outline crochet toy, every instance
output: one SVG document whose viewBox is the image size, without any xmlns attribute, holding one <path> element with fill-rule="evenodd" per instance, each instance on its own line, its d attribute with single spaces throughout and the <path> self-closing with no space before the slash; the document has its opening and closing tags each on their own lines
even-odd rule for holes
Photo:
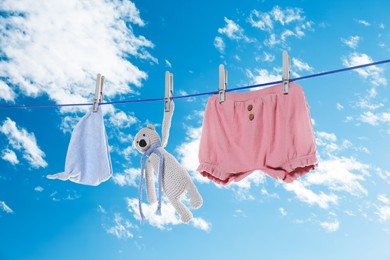
<svg viewBox="0 0 390 260">
<path fill-rule="evenodd" d="M 145 171 L 147 198 L 150 203 L 156 203 L 153 168 L 158 175 L 159 198 L 156 214 L 161 216 L 161 189 L 163 189 L 168 199 L 180 216 L 182 222 L 187 223 L 191 220 L 193 216 L 191 212 L 181 201 L 181 197 L 186 191 L 190 196 L 190 206 L 196 209 L 202 206 L 203 200 L 185 168 L 169 153 L 164 148 L 167 143 L 169 135 L 169 130 L 174 109 L 174 102 L 172 101 L 170 111 L 164 113 L 162 129 L 162 142 L 153 125 L 149 124 L 138 132 L 134 138 L 133 145 L 139 152 L 143 154 L 141 160 L 141 174 L 139 188 L 139 209 L 142 221 L 144 217 L 142 210 L 142 194 L 143 176 Z"/>
</svg>

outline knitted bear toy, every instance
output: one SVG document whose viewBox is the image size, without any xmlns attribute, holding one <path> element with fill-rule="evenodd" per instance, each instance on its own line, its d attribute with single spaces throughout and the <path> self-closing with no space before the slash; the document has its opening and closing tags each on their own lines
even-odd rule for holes
<svg viewBox="0 0 390 260">
<path fill-rule="evenodd" d="M 142 221 L 144 217 L 142 210 L 142 192 L 143 172 L 145 171 L 147 198 L 150 203 L 156 203 L 156 198 L 155 187 L 153 170 L 158 174 L 159 200 L 156 214 L 161 216 L 161 188 L 163 189 L 168 199 L 180 216 L 182 222 L 187 223 L 191 220 L 193 216 L 191 212 L 181 201 L 182 196 L 186 191 L 189 194 L 191 207 L 196 209 L 202 206 L 203 200 L 185 168 L 169 153 L 163 148 L 166 146 L 169 134 L 169 130 L 174 107 L 173 101 L 171 101 L 171 108 L 169 112 L 164 112 L 164 116 L 162 128 L 162 144 L 158 134 L 155 130 L 154 126 L 150 124 L 145 128 L 141 129 L 136 135 L 133 142 L 133 146 L 142 154 L 141 165 L 141 175 L 139 189 L 139 208 Z"/>
</svg>

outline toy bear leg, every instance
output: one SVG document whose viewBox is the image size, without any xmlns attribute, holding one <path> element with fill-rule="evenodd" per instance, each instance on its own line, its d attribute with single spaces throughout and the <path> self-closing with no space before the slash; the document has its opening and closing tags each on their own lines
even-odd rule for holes
<svg viewBox="0 0 390 260">
<path fill-rule="evenodd" d="M 168 198 L 170 202 L 173 206 L 180 216 L 182 222 L 187 223 L 191 220 L 193 216 L 192 214 L 189 210 L 180 200 L 180 198 L 175 198 L 177 197 L 171 198 L 173 197 L 168 197 Z"/>
<path fill-rule="evenodd" d="M 186 189 L 190 196 L 190 204 L 192 208 L 196 209 L 201 207 L 203 202 L 203 200 L 201 196 L 196 187 L 192 181 L 189 181 L 186 186 Z"/>
<path fill-rule="evenodd" d="M 150 162 L 150 158 L 146 163 L 145 170 L 146 186 L 147 196 L 148 201 L 152 204 L 156 202 L 155 186 L 154 175 L 151 160 Z"/>
</svg>

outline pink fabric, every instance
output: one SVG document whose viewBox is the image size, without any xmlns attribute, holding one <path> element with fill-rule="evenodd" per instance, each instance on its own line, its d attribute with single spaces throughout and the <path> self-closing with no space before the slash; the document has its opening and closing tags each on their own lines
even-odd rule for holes
<svg viewBox="0 0 390 260">
<path fill-rule="evenodd" d="M 227 184 L 232 181 L 240 181 L 255 170 L 260 170 L 272 177 L 287 182 L 291 182 L 317 166 L 316 148 L 310 115 L 307 103 L 301 86 L 291 82 L 288 96 L 283 94 L 281 84 L 251 92 L 239 93 L 226 93 L 226 101 L 220 105 L 218 95 L 214 95 L 210 98 L 206 107 L 200 144 L 199 157 L 200 164 L 197 170 L 204 176 L 220 184 Z"/>
</svg>

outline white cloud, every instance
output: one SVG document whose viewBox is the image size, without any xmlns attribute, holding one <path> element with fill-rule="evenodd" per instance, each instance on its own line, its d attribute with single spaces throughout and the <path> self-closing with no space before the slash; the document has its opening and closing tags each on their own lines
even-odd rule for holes
<svg viewBox="0 0 390 260">
<path fill-rule="evenodd" d="M 250 189 L 252 185 L 257 186 L 264 183 L 266 179 L 266 176 L 261 171 L 257 170 L 256 170 L 246 177 L 240 181 L 238 182 L 233 182 L 228 186 L 231 187 L 237 187 L 243 189 L 248 190 Z"/>
<path fill-rule="evenodd" d="M 172 65 L 166 58 L 165 60 L 166 66 L 170 68 L 172 67 Z"/>
<path fill-rule="evenodd" d="M 360 37 L 358 36 L 352 36 L 348 39 L 345 39 L 341 38 L 341 41 L 349 47 L 353 49 L 356 49 L 358 46 L 360 39 Z"/>
<path fill-rule="evenodd" d="M 73 130 L 77 123 L 80 121 L 81 117 L 74 115 L 70 116 L 70 115 L 63 117 L 61 123 L 60 128 L 64 134 L 67 133 L 71 134 Z"/>
<path fill-rule="evenodd" d="M 273 28 L 273 22 L 270 14 L 268 13 L 263 13 L 256 10 L 254 10 L 250 13 L 249 20 L 249 21 L 253 28 L 254 27 L 261 29 L 261 30 L 271 32 Z"/>
<path fill-rule="evenodd" d="M 161 208 L 161 216 L 155 215 L 155 213 L 157 206 L 157 202 L 151 205 L 142 203 L 142 207 L 145 217 L 145 221 L 149 221 L 149 224 L 162 230 L 171 228 L 170 225 L 175 225 L 182 224 L 173 206 L 163 197 Z M 135 219 L 140 221 L 141 219 L 139 212 L 138 199 L 126 198 L 127 203 L 128 207 L 128 211 L 132 214 Z M 193 218 L 190 223 L 196 228 L 206 231 L 210 231 L 211 224 L 201 218 Z"/>
<path fill-rule="evenodd" d="M 302 16 L 302 12 L 303 13 L 302 9 L 296 8 L 288 8 L 282 9 L 278 6 L 276 6 L 269 12 L 261 12 L 254 10 L 250 13 L 249 20 L 250 24 L 254 27 L 261 29 L 261 30 L 271 32 L 274 27 L 274 22 L 279 22 L 282 26 L 287 25 L 293 22 L 304 21 L 306 17 Z"/>
<path fill-rule="evenodd" d="M 367 111 L 362 114 L 361 114 L 359 119 L 361 122 L 369 124 L 375 126 L 379 125 L 379 123 L 390 123 L 390 113 L 385 112 L 379 113 L 372 113 L 371 111 Z"/>
<path fill-rule="evenodd" d="M 264 53 L 264 61 L 270 62 L 274 61 L 275 57 L 275 56 L 269 53 L 265 52 Z"/>
<path fill-rule="evenodd" d="M 292 62 L 294 67 L 299 71 L 312 71 L 313 69 L 309 64 L 303 61 L 296 58 L 292 58 Z"/>
<path fill-rule="evenodd" d="M 106 214 L 107 213 L 104 207 L 100 205 L 98 205 L 98 207 L 97 211 L 103 214 Z"/>
<path fill-rule="evenodd" d="M 74 0 L 62 1 L 28 0 L 22 1 L 5 0 L 0 2 L 0 9 L 11 15 L 1 17 L 0 30 L 0 47 L 6 58 L 0 62 L 0 76 L 3 80 L 2 90 L 5 84 L 12 85 L 18 88 L 22 94 L 34 97 L 45 94 L 58 103 L 77 103 L 90 101 L 95 84 L 96 74 L 99 72 L 106 76 L 105 96 L 110 98 L 116 95 L 137 92 L 132 86 L 140 87 L 142 81 L 146 79 L 147 75 L 128 60 L 129 56 L 153 62 L 158 61 L 146 50 L 155 46 L 143 36 L 134 35 L 132 24 L 142 26 L 146 23 L 139 17 L 139 12 L 132 1 L 116 1 L 92 0 L 87 2 Z"/>
<path fill-rule="evenodd" d="M 368 22 L 364 20 L 354 19 L 356 22 L 365 26 L 369 26 L 372 25 Z"/>
<path fill-rule="evenodd" d="M 236 23 L 232 20 L 231 20 L 226 17 L 225 16 L 224 20 L 226 23 L 225 27 L 221 28 L 218 29 L 218 33 L 225 35 L 230 39 L 235 40 L 243 40 L 249 42 L 250 40 L 249 38 L 245 36 L 243 28 L 241 27 Z"/>
<path fill-rule="evenodd" d="M 186 141 L 181 144 L 176 150 L 178 157 L 179 162 L 192 174 L 194 179 L 198 182 L 203 183 L 209 183 L 210 181 L 209 179 L 204 177 L 196 171 L 196 170 L 199 165 L 198 155 L 200 142 L 201 132 L 201 127 L 197 128 L 193 128 L 189 127 L 187 130 L 187 134 Z"/>
<path fill-rule="evenodd" d="M 192 221 L 192 223 L 194 227 L 204 231 L 210 231 L 211 227 L 211 224 L 210 223 L 205 221 L 204 219 L 200 218 L 194 218 Z"/>
<path fill-rule="evenodd" d="M 384 104 L 382 103 L 373 103 L 369 100 L 366 98 L 362 98 L 356 103 L 357 107 L 361 108 L 362 109 L 375 110 L 384 106 Z M 372 93 L 373 97 L 377 96 L 376 95 L 376 93 Z M 371 90 L 370 92 L 372 92 Z"/>
<path fill-rule="evenodd" d="M 134 24 L 136 24 L 142 27 L 145 25 L 145 22 L 141 19 L 139 10 L 137 8 L 133 2 L 129 1 L 118 0 L 114 0 L 115 7 L 118 7 L 120 14 L 123 18 L 127 19 Z"/>
<path fill-rule="evenodd" d="M 41 192 L 45 189 L 43 187 L 39 186 L 35 187 L 34 190 L 38 192 Z"/>
<path fill-rule="evenodd" d="M 4 201 L 0 201 L 0 209 L 7 213 L 8 214 L 13 214 L 14 212 Z"/>
<path fill-rule="evenodd" d="M 278 6 L 276 6 L 272 9 L 271 14 L 274 20 L 279 22 L 282 25 L 288 24 L 294 21 L 301 21 L 306 19 L 302 15 L 303 12 L 302 9 L 296 8 L 286 8 L 283 10 Z"/>
<path fill-rule="evenodd" d="M 42 158 L 45 157 L 45 153 L 38 147 L 36 139 L 33 133 L 28 133 L 25 129 L 17 127 L 15 122 L 8 118 L 2 123 L 4 124 L 0 127 L 0 131 L 7 136 L 10 145 L 16 150 L 23 151 L 23 157 L 30 163 L 32 167 L 36 168 L 43 167 L 43 168 L 47 166 L 47 162 Z"/>
<path fill-rule="evenodd" d="M 295 33 L 293 31 L 289 30 L 285 30 L 281 35 L 280 37 L 283 42 L 284 42 L 286 41 L 288 37 L 295 36 Z"/>
<path fill-rule="evenodd" d="M 328 159 L 322 159 L 320 164 L 315 172 L 307 175 L 305 182 L 308 185 L 322 185 L 334 191 L 344 191 L 352 195 L 357 196 L 367 195 L 368 194 L 367 190 L 363 187 L 362 183 L 369 174 L 368 172 L 369 166 L 358 161 L 352 157 L 348 158 L 344 157 L 335 157 Z"/>
<path fill-rule="evenodd" d="M 276 35 L 275 34 L 271 34 L 268 40 L 267 38 L 264 42 L 264 44 L 270 47 L 272 47 L 280 43 L 281 41 L 276 39 Z"/>
<path fill-rule="evenodd" d="M 0 82 L 0 99 L 2 99 L 6 101 L 11 101 L 12 103 L 15 99 L 16 95 L 15 93 L 5 82 L 1 81 Z"/>
<path fill-rule="evenodd" d="M 246 70 L 246 73 L 250 80 L 255 84 L 267 83 L 269 82 L 280 81 L 282 78 L 280 73 L 274 69 L 274 72 L 271 72 L 265 69 L 255 69 L 253 72 L 249 70 Z"/>
<path fill-rule="evenodd" d="M 341 111 L 342 110 L 344 109 L 344 106 L 338 103 L 336 105 L 337 110 Z"/>
<path fill-rule="evenodd" d="M 138 120 L 134 115 L 132 112 L 128 114 L 122 111 L 120 111 L 110 116 L 110 122 L 114 127 L 123 128 L 127 128 L 134 124 L 138 122 Z"/>
<path fill-rule="evenodd" d="M 138 168 L 129 168 L 131 169 L 126 169 L 124 172 L 124 174 L 118 174 L 120 173 L 114 174 L 112 177 L 112 181 L 113 179 L 114 183 L 120 186 L 130 186 L 137 187 L 138 183 L 136 183 L 137 178 L 139 178 L 140 174 L 140 169 Z"/>
<path fill-rule="evenodd" d="M 387 195 L 382 194 L 377 197 L 377 198 L 380 202 L 384 204 L 385 205 L 377 206 L 377 211 L 374 213 L 379 216 L 379 220 L 382 222 L 389 220 L 390 220 L 390 199 L 385 196 Z"/>
<path fill-rule="evenodd" d="M 115 236 L 120 239 L 132 238 L 134 236 L 133 235 L 130 231 L 131 228 L 133 227 L 129 220 L 123 218 L 120 213 L 116 213 L 115 215 L 114 213 L 114 225 L 110 227 L 106 228 L 106 232 Z"/>
<path fill-rule="evenodd" d="M 214 40 L 214 46 L 220 53 L 224 53 L 225 49 L 226 46 L 224 41 L 221 37 L 217 36 L 216 36 Z"/>
<path fill-rule="evenodd" d="M 237 209 L 236 211 L 235 209 L 235 212 L 233 216 L 236 218 L 241 217 L 246 218 L 247 216 L 241 209 Z"/>
<path fill-rule="evenodd" d="M 8 149 L 4 149 L 2 152 L 2 154 L 1 158 L 4 160 L 9 162 L 13 165 L 15 165 L 19 163 L 19 161 L 17 157 L 17 156 L 13 150 Z"/>
<path fill-rule="evenodd" d="M 362 77 L 371 81 L 371 83 L 375 86 L 383 85 L 383 86 L 387 85 L 387 81 L 383 74 L 383 69 L 376 66 L 369 66 L 371 67 L 367 67 L 353 70 L 355 71 Z M 343 57 L 342 60 L 344 66 L 349 67 L 356 66 L 369 63 L 371 63 L 374 61 L 366 54 L 362 54 L 354 52 L 347 57 Z"/>
<path fill-rule="evenodd" d="M 385 204 L 390 204 L 390 199 L 385 196 L 387 195 L 382 194 L 378 196 L 377 199 L 381 202 Z"/>
<path fill-rule="evenodd" d="M 298 8 L 288 8 L 282 9 L 278 6 L 275 6 L 271 11 L 267 12 L 263 12 L 256 10 L 252 10 L 249 16 L 248 20 L 252 27 L 257 28 L 261 30 L 269 33 L 269 38 L 264 41 L 264 44 L 270 47 L 274 46 L 281 43 L 286 44 L 287 38 L 292 37 L 300 38 L 304 36 L 306 30 L 312 30 L 312 21 L 306 21 L 306 17 L 303 14 L 303 10 Z M 281 29 L 277 28 L 277 24 L 283 28 Z"/>
<path fill-rule="evenodd" d="M 286 216 L 287 215 L 287 211 L 283 208 L 280 208 L 278 209 L 280 213 L 282 216 Z"/>
<path fill-rule="evenodd" d="M 374 213 L 379 216 L 380 221 L 384 222 L 385 221 L 390 220 L 390 206 L 386 206 L 388 205 L 384 206 L 378 207 L 377 212 Z"/>
<path fill-rule="evenodd" d="M 295 193 L 298 199 L 310 205 L 312 205 L 317 204 L 320 208 L 327 209 L 329 208 L 330 204 L 335 204 L 335 206 L 338 202 L 338 197 L 334 194 L 326 194 L 322 192 L 318 194 L 304 186 L 304 185 L 301 181 L 297 180 L 291 183 L 284 184 L 284 186 L 287 191 L 291 191 Z"/>
<path fill-rule="evenodd" d="M 326 231 L 331 232 L 336 232 L 339 228 L 339 222 L 340 221 L 336 220 L 333 222 L 322 222 L 320 223 L 321 227 L 325 229 Z"/>
</svg>

